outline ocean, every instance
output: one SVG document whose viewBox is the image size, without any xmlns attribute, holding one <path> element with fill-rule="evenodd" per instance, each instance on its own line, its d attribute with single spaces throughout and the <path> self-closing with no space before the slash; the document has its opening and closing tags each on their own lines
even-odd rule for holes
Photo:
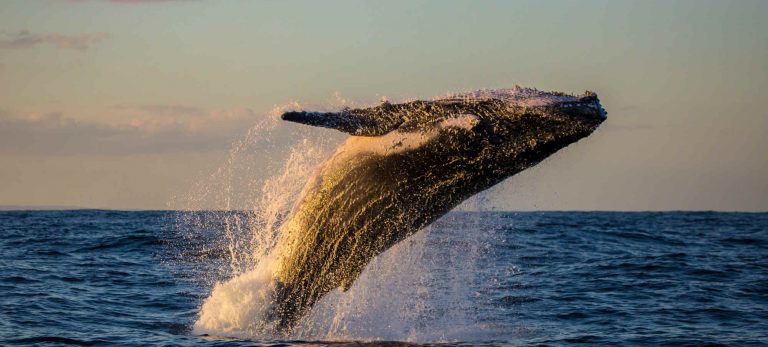
<svg viewBox="0 0 768 347">
<path fill-rule="evenodd" d="M 725 346 L 768 345 L 768 213 L 672 212 L 453 212 L 376 258 L 347 292 L 334 291 L 316 306 L 291 336 L 281 339 L 255 334 L 259 316 L 247 307 L 231 307 L 208 314 L 226 321 L 228 313 L 239 317 L 236 323 L 200 324 L 201 308 L 215 286 L 246 272 L 249 265 L 237 261 L 244 247 L 222 232 L 226 224 L 204 223 L 204 227 L 182 223 L 198 213 L 209 219 L 229 220 L 239 212 L 206 212 L 76 210 L 68 211 L 0 211 L 0 345 L 196 345 L 200 346 L 433 345 L 568 345 L 582 342 L 590 345 Z M 246 302 L 239 297 L 254 294 L 246 288 L 231 292 L 230 305 Z"/>
</svg>

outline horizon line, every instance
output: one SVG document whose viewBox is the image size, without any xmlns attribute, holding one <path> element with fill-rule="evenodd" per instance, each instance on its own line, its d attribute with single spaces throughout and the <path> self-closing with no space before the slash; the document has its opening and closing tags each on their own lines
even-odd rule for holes
<svg viewBox="0 0 768 347">
<path fill-rule="evenodd" d="M 62 205 L 0 205 L 0 212 L 56 212 L 79 211 L 97 211 L 120 212 L 184 212 L 188 213 L 209 212 L 248 212 L 252 210 L 244 209 L 154 209 L 132 208 L 100 208 Z M 498 209 L 476 210 L 459 210 L 450 210 L 449 213 L 499 212 L 514 213 L 532 213 L 543 212 L 556 213 L 560 212 L 583 213 L 681 213 L 679 212 L 689 213 L 768 213 L 768 210 L 724 210 L 702 209 L 670 209 L 648 210 L 624 210 L 576 209 L 572 210 L 554 209 L 520 210 L 502 210 Z"/>
</svg>

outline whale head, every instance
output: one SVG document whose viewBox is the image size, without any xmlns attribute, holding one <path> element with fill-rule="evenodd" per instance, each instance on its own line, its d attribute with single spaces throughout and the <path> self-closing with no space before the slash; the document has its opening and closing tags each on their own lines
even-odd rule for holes
<svg viewBox="0 0 768 347">
<path fill-rule="evenodd" d="M 607 115 L 595 93 L 589 91 L 579 95 L 571 95 L 557 92 L 546 92 L 528 88 L 516 87 L 508 89 L 484 90 L 455 94 L 426 101 L 419 100 L 400 104 L 383 103 L 376 107 L 352 109 L 344 109 L 338 112 L 287 112 L 282 115 L 283 120 L 340 130 L 356 137 L 375 137 L 370 142 L 380 143 L 368 148 L 378 148 L 380 152 L 394 153 L 432 143 L 445 148 L 454 149 L 467 160 L 487 168 L 510 172 L 502 175 L 512 174 L 531 166 L 569 144 L 589 135 L 605 120 Z M 483 163 L 477 162 L 477 158 L 483 159 Z"/>
</svg>

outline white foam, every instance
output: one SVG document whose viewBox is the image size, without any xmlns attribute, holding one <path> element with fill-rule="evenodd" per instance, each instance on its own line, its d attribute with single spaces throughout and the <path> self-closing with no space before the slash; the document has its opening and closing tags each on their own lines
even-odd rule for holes
<svg viewBox="0 0 768 347">
<path fill-rule="evenodd" d="M 274 290 L 272 283 L 273 275 L 271 269 L 263 262 L 255 269 L 244 273 L 226 282 L 217 284 L 207 299 L 203 302 L 198 320 L 194 324 L 193 333 L 244 338 L 263 337 L 269 336 L 270 329 L 264 316 L 269 308 Z"/>
</svg>

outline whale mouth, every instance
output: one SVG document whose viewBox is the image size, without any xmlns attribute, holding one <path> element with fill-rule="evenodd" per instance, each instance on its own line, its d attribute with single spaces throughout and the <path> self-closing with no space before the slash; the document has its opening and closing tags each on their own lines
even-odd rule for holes
<svg viewBox="0 0 768 347">
<path fill-rule="evenodd" d="M 584 95 L 579 97 L 580 98 L 579 103 L 591 110 L 595 112 L 587 112 L 586 116 L 587 115 L 591 116 L 598 119 L 602 121 L 607 119 L 607 114 L 606 110 L 602 107 L 601 103 L 596 93 L 589 91 L 587 91 Z"/>
<path fill-rule="evenodd" d="M 588 92 L 583 96 L 579 97 L 576 102 L 567 102 L 560 105 L 564 112 L 570 116 L 588 120 L 589 121 L 597 121 L 601 122 L 607 119 L 607 113 L 601 104 L 596 94 L 592 92 Z"/>
</svg>

